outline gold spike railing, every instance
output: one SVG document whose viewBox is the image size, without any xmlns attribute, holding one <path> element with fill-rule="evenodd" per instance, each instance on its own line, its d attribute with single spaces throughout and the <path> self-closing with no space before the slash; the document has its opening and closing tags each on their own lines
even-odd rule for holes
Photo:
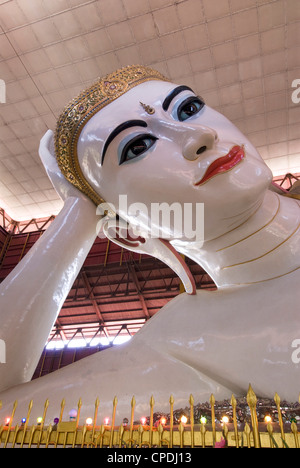
<svg viewBox="0 0 300 468">
<path fill-rule="evenodd" d="M 189 403 L 189 425 L 182 422 L 174 424 L 174 407 L 175 401 L 172 395 L 169 400 L 170 407 L 169 420 L 167 425 L 159 421 L 154 423 L 154 397 L 150 398 L 150 415 L 148 424 L 136 424 L 134 419 L 136 402 L 134 396 L 131 401 L 130 422 L 126 425 L 115 426 L 118 398 L 113 399 L 111 420 L 110 424 L 97 425 L 98 410 L 101 406 L 98 397 L 95 402 L 94 418 L 83 426 L 78 425 L 82 403 L 80 398 L 78 405 L 76 418 L 71 421 L 63 421 L 63 416 L 65 405 L 65 399 L 61 403 L 59 419 L 56 424 L 46 426 L 45 424 L 49 400 L 45 402 L 43 416 L 36 425 L 29 425 L 33 402 L 29 402 L 26 419 L 23 423 L 14 425 L 15 413 L 18 405 L 17 400 L 13 406 L 9 421 L 0 426 L 0 448 L 17 447 L 79 447 L 102 448 L 138 448 L 147 447 L 160 449 L 213 447 L 258 448 L 264 447 L 277 448 L 300 448 L 300 436 L 296 422 L 292 421 L 288 429 L 283 422 L 280 398 L 276 392 L 274 399 L 278 414 L 278 423 L 270 423 L 263 424 L 263 431 L 257 417 L 257 398 L 250 384 L 247 396 L 247 400 L 250 416 L 250 420 L 241 426 L 238 422 L 237 415 L 237 401 L 233 394 L 230 402 L 232 413 L 232 423 L 225 423 L 221 424 L 216 421 L 215 404 L 215 397 L 211 394 L 210 403 L 211 422 L 202 421 L 195 421 L 194 412 L 194 397 L 190 394 Z M 2 405 L 0 400 L 0 410 Z"/>
</svg>

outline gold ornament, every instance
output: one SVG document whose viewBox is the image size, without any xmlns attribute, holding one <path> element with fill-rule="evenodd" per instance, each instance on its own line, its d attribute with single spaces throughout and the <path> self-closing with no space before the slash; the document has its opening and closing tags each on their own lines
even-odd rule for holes
<svg viewBox="0 0 300 468">
<path fill-rule="evenodd" d="M 155 109 L 152 107 L 141 102 L 140 103 L 140 104 L 146 112 L 150 115 L 154 114 L 155 113 Z"/>
<path fill-rule="evenodd" d="M 61 171 L 69 182 L 90 198 L 97 205 L 104 202 L 100 195 L 96 192 L 85 178 L 82 172 L 78 161 L 77 148 L 77 144 L 80 133 L 84 126 L 97 112 L 134 87 L 144 82 L 153 80 L 170 81 L 160 73 L 148 67 L 136 65 L 132 65 L 118 70 L 102 78 L 100 78 L 92 85 L 69 103 L 58 119 L 55 134 L 55 149 L 57 161 Z"/>
</svg>

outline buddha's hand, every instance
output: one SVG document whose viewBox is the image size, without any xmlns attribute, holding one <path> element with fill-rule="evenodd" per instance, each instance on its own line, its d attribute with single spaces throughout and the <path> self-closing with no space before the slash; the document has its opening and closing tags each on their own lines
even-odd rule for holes
<svg viewBox="0 0 300 468">
<path fill-rule="evenodd" d="M 74 197 L 84 199 L 88 198 L 69 182 L 62 173 L 58 165 L 55 154 L 54 147 L 54 143 L 53 132 L 49 129 L 42 138 L 40 142 L 39 150 L 39 154 L 48 176 L 57 193 L 63 201 L 70 197 Z"/>
</svg>

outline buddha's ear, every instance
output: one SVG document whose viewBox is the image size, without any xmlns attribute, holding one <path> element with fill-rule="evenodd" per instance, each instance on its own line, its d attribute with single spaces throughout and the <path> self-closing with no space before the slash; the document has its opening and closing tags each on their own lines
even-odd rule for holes
<svg viewBox="0 0 300 468">
<path fill-rule="evenodd" d="M 45 134 L 40 141 L 39 150 L 39 155 L 43 165 L 51 182 L 57 193 L 63 201 L 70 197 L 74 197 L 88 200 L 87 197 L 68 181 L 62 173 L 58 165 L 56 158 L 54 146 L 54 136 L 52 131 L 48 130 Z"/>
<path fill-rule="evenodd" d="M 179 277 L 185 289 L 188 294 L 196 294 L 196 287 L 194 279 L 189 269 L 181 255 L 176 251 L 168 241 L 158 238 L 145 238 L 141 236 L 137 236 L 134 231 L 127 222 L 119 218 L 114 220 L 108 219 L 102 223 L 102 230 L 106 237 L 113 242 L 122 247 L 137 253 L 150 255 L 160 260 L 170 267 Z"/>
</svg>

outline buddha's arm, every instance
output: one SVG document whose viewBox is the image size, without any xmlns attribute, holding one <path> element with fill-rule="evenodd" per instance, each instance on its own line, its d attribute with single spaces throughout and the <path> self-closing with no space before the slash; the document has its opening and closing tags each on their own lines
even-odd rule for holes
<svg viewBox="0 0 300 468">
<path fill-rule="evenodd" d="M 6 363 L 0 363 L 0 390 L 22 383 L 31 379 L 52 327 L 67 295 L 96 237 L 96 225 L 97 221 L 95 205 L 85 197 L 73 192 L 68 194 L 63 208 L 39 240 L 5 280 L 0 284 L 0 339 L 5 342 L 6 350 Z"/>
</svg>

